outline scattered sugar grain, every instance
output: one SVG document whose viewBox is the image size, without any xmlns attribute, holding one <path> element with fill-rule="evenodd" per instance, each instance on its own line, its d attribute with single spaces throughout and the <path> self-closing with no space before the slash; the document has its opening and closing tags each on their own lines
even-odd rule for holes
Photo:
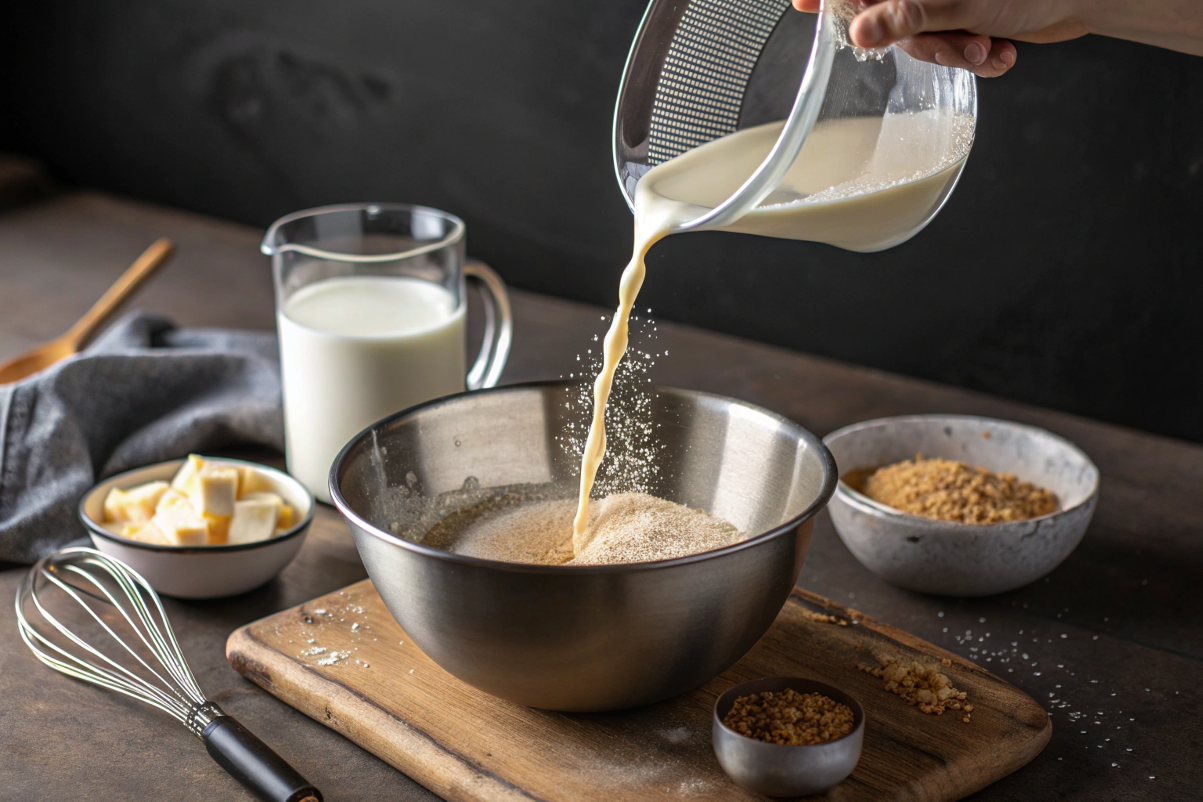
<svg viewBox="0 0 1203 802">
<path fill-rule="evenodd" d="M 318 665 L 323 666 L 328 666 L 336 664 L 350 657 L 350 652 L 343 652 L 335 651 L 318 661 Z"/>
</svg>

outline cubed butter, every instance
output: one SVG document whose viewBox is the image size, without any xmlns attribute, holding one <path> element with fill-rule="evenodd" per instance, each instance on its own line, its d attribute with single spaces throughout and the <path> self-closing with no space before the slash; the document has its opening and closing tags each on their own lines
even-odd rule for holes
<svg viewBox="0 0 1203 802">
<path fill-rule="evenodd" d="M 268 539 L 280 528 L 288 528 L 296 522 L 296 513 L 274 490 L 274 486 L 265 473 L 252 467 L 208 461 L 191 453 L 171 480 L 151 482 L 127 490 L 115 488 L 106 496 L 103 505 L 105 527 L 116 534 L 145 542 L 181 546 L 219 545 L 229 543 L 248 543 Z"/>
<path fill-rule="evenodd" d="M 171 545 L 186 546 L 196 546 L 205 545 L 208 540 L 209 527 L 205 521 L 196 511 L 188 498 L 173 490 L 168 490 L 162 497 L 151 522 L 155 524 Z"/>
<path fill-rule="evenodd" d="M 204 464 L 203 458 L 195 454 L 190 454 L 185 462 L 173 477 L 171 484 L 172 489 L 185 495 L 191 495 L 196 478 Z"/>
<path fill-rule="evenodd" d="M 293 508 L 286 503 L 281 496 L 273 492 L 255 492 L 243 496 L 243 500 L 268 500 L 277 506 L 277 516 L 275 526 L 277 530 L 286 529 L 292 526 L 296 522 Z"/>
<path fill-rule="evenodd" d="M 234 505 L 238 495 L 239 473 L 237 468 L 213 463 L 209 463 L 202 466 L 194 481 L 194 490 L 189 495 L 198 514 L 209 516 L 232 516 L 234 512 Z"/>
<path fill-rule="evenodd" d="M 241 481 L 239 491 L 239 500 L 249 495 L 274 491 L 274 485 L 262 471 L 250 466 L 240 466 L 239 469 Z"/>
<path fill-rule="evenodd" d="M 143 524 L 154 515 L 156 506 L 169 487 L 165 481 L 154 481 L 125 490 L 114 488 L 106 496 L 103 507 L 104 523 L 126 523 Z"/>
<path fill-rule="evenodd" d="M 277 504 L 271 500 L 264 498 L 237 501 L 234 506 L 234 513 L 229 528 L 228 543 L 232 544 L 256 542 L 270 538 L 274 534 L 277 515 Z"/>
<path fill-rule="evenodd" d="M 161 497 L 156 507 L 155 512 L 156 516 L 167 511 L 182 507 L 191 510 L 192 508 L 190 500 L 185 495 L 170 487 Z"/>
<path fill-rule="evenodd" d="M 172 545 L 168 539 L 155 523 L 152 520 L 140 525 L 127 524 L 122 533 L 125 537 L 147 543 L 159 545 Z"/>
<path fill-rule="evenodd" d="M 207 541 L 209 545 L 222 545 L 227 543 L 229 530 L 232 518 L 227 516 L 213 516 L 205 515 L 203 518 L 208 528 L 208 534 Z"/>
</svg>

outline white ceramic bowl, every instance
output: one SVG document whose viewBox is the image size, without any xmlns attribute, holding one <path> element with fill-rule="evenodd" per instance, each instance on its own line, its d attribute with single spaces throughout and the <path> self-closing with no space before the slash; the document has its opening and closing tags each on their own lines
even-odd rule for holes
<svg viewBox="0 0 1203 802">
<path fill-rule="evenodd" d="M 980 525 L 934 520 L 910 515 L 865 497 L 841 479 L 828 508 L 839 537 L 862 564 L 890 583 L 913 591 L 952 596 L 986 596 L 1019 588 L 1053 571 L 1079 544 L 1091 520 L 1097 500 L 1100 472 L 1087 455 L 1067 440 L 1037 427 L 975 416 L 921 415 L 872 420 L 840 429 L 823 438 L 844 477 L 851 470 L 882 467 L 921 455 L 957 460 L 998 473 L 1006 472 L 1055 493 L 1061 506 L 1055 513 L 1020 522 Z"/>
<path fill-rule="evenodd" d="M 104 498 L 113 487 L 125 489 L 156 480 L 170 480 L 185 460 L 176 460 L 139 468 L 110 477 L 90 489 L 80 501 L 78 512 L 97 549 L 126 563 L 143 576 L 161 594 L 180 598 L 199 599 L 227 597 L 245 592 L 264 584 L 278 574 L 295 556 L 301 547 L 314 515 L 315 504 L 313 496 L 300 482 L 280 470 L 259 464 L 230 459 L 205 458 L 216 463 L 253 467 L 263 473 L 277 493 L 297 511 L 301 521 L 284 532 L 267 540 L 244 544 L 184 547 L 143 543 L 111 532 L 102 526 Z"/>
</svg>

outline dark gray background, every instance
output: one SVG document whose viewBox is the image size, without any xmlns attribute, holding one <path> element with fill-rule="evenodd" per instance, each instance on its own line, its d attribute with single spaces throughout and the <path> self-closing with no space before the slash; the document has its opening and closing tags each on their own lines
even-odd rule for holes
<svg viewBox="0 0 1203 802">
<path fill-rule="evenodd" d="M 106 0 L 64 0 L 10 8 L 0 39 L 0 147 L 38 157 L 60 179 L 260 225 L 297 208 L 344 201 L 402 200 L 439 206 L 467 218 L 470 249 L 518 286 L 609 306 L 629 250 L 631 217 L 613 179 L 609 141 L 612 106 L 626 52 L 645 4 L 642 0 L 342 0 Z M 656 246 L 642 300 L 657 316 L 1203 441 L 1203 274 L 1200 270 L 1203 210 L 1203 59 L 1092 37 L 1055 46 L 1023 46 L 1013 75 L 980 83 L 979 137 L 958 189 L 943 213 L 919 238 L 883 254 L 855 255 L 824 246 L 724 234 L 679 236 Z"/>
</svg>

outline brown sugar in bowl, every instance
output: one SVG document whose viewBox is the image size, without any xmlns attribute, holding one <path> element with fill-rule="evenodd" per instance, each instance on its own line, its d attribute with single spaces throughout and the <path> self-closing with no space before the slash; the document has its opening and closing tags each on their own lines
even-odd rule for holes
<svg viewBox="0 0 1203 802">
<path fill-rule="evenodd" d="M 843 477 L 849 486 L 872 499 L 902 512 L 931 519 L 973 524 L 994 524 L 1028 520 L 1056 512 L 1059 507 L 1056 496 L 1048 490 L 1021 480 L 1009 473 L 1000 474 L 955 460 L 916 455 L 915 459 L 892 464 L 873 471 L 862 468 Z"/>
<path fill-rule="evenodd" d="M 725 772 L 740 785 L 771 797 L 791 797 L 820 793 L 840 783 L 852 773 L 862 755 L 865 725 L 865 711 L 856 699 L 838 688 L 812 680 L 794 677 L 772 677 L 736 684 L 717 698 L 712 717 L 712 738 L 715 755 Z M 790 689 L 800 694 L 818 694 L 843 707 L 851 714 L 851 726 L 844 735 L 817 743 L 798 745 L 766 742 L 741 734 L 724 723 L 739 698 L 757 694 L 780 693 Z"/>
<path fill-rule="evenodd" d="M 1092 518 L 1098 495 L 1099 471 L 1089 457 L 1069 441 L 1038 427 L 974 416 L 920 415 L 871 420 L 840 429 L 824 438 L 844 476 L 913 459 L 916 455 L 955 460 L 1000 474 L 1014 474 L 1017 479 L 1051 491 L 1060 503 L 1054 512 L 1025 520 L 986 524 L 971 524 L 914 516 L 869 498 L 842 479 L 828 508 L 838 535 L 860 563 L 893 585 L 916 591 L 949 596 L 986 596 L 1019 588 L 1049 573 L 1077 547 Z"/>
</svg>

